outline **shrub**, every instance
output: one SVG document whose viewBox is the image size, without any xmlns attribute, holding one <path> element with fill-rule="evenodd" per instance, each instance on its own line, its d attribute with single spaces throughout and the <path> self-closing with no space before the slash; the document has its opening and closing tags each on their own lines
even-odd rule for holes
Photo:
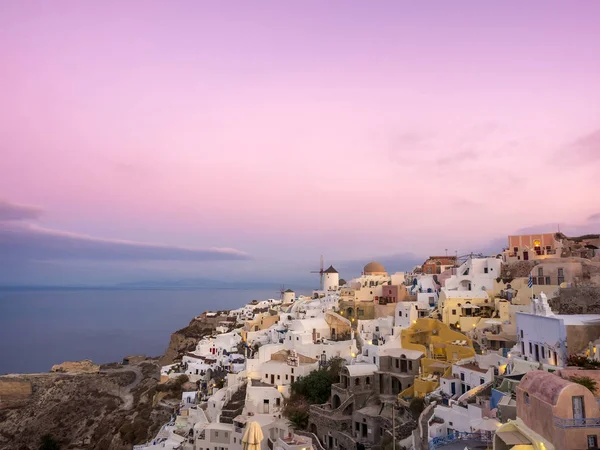
<svg viewBox="0 0 600 450">
<path fill-rule="evenodd" d="M 417 420 L 418 418 L 425 408 L 425 403 L 424 399 L 416 397 L 411 400 L 409 405 L 409 409 L 414 419 Z"/>
<path fill-rule="evenodd" d="M 60 448 L 58 441 L 53 437 L 49 434 L 44 434 L 40 439 L 40 445 L 39 450 L 59 450 Z"/>
<path fill-rule="evenodd" d="M 594 394 L 595 394 L 597 387 L 597 381 L 589 377 L 585 376 L 572 376 L 568 379 L 573 382 L 581 385 L 587 388 Z"/>
</svg>

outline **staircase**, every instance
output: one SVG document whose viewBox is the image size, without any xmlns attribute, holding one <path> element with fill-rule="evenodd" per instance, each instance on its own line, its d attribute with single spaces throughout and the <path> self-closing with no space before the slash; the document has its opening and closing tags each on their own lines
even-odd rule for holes
<svg viewBox="0 0 600 450">
<path fill-rule="evenodd" d="M 224 405 L 220 415 L 220 423 L 225 423 L 232 424 L 234 418 L 242 413 L 245 403 L 246 392 L 247 388 L 246 384 L 243 384 L 232 396 L 230 400 Z"/>
</svg>

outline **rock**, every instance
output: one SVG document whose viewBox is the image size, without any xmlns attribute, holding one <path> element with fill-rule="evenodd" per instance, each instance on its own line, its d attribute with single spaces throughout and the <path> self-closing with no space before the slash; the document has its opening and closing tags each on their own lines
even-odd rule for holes
<svg viewBox="0 0 600 450">
<path fill-rule="evenodd" d="M 90 360 L 83 360 L 76 362 L 66 362 L 52 366 L 50 372 L 61 373 L 74 373 L 78 374 L 87 373 L 98 373 L 100 370 L 100 366 L 95 364 Z"/>
</svg>

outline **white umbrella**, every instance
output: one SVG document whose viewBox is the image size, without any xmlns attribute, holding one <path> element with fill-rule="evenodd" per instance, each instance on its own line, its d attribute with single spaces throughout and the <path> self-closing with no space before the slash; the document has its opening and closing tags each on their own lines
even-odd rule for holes
<svg viewBox="0 0 600 450">
<path fill-rule="evenodd" d="M 481 419 L 477 419 L 470 421 L 470 425 L 474 430 L 485 431 L 495 431 L 502 425 L 498 420 L 485 417 Z"/>
<path fill-rule="evenodd" d="M 254 421 L 248 423 L 242 440 L 242 450 L 260 450 L 263 437 L 263 433 L 260 424 Z"/>
</svg>

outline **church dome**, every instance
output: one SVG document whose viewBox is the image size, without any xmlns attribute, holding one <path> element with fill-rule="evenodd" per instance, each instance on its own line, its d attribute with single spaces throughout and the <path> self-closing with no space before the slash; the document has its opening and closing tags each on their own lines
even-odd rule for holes
<svg viewBox="0 0 600 450">
<path fill-rule="evenodd" d="M 366 275 L 374 275 L 387 274 L 385 269 L 383 265 L 377 262 L 373 261 L 364 266 L 363 270 L 363 274 Z"/>
</svg>

